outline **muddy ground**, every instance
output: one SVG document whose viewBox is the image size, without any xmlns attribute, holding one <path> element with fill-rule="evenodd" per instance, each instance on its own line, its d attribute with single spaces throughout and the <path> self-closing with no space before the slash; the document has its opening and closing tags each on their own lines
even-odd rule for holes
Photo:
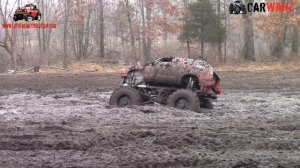
<svg viewBox="0 0 300 168">
<path fill-rule="evenodd" d="M 219 74 L 225 91 L 214 104 L 215 109 L 197 113 L 189 111 L 183 111 L 158 105 L 124 108 L 112 108 L 107 105 L 109 97 L 119 80 L 118 74 L 97 74 L 87 73 L 83 74 L 27 75 L 0 75 L 0 168 L 21 167 L 36 168 L 71 168 L 148 167 L 199 167 L 264 168 L 300 168 L 300 71 L 282 71 L 278 72 L 223 72 Z"/>
</svg>

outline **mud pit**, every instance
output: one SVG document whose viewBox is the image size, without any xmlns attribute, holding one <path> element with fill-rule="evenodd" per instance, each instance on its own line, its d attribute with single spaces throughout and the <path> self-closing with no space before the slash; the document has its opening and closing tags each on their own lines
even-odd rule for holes
<svg viewBox="0 0 300 168">
<path fill-rule="evenodd" d="M 106 167 L 217 167 L 248 168 L 257 167 L 296 168 L 300 167 L 300 72 L 294 71 L 292 72 L 236 73 L 230 72 L 220 74 L 225 92 L 215 103 L 215 110 L 207 110 L 203 113 L 196 113 L 188 111 L 182 111 L 157 105 L 150 106 L 123 108 L 112 108 L 107 106 L 108 98 L 119 79 L 117 74 L 88 74 L 72 75 L 68 74 L 46 75 L 0 76 L 0 168 L 17 167 L 69 168 Z"/>
</svg>

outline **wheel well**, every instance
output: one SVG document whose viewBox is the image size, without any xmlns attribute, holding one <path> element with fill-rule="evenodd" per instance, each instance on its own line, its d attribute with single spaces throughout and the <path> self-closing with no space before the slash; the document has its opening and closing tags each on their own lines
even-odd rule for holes
<svg viewBox="0 0 300 168">
<path fill-rule="evenodd" d="M 134 69 L 129 71 L 128 70 L 127 75 L 129 75 L 130 73 L 141 72 L 142 74 L 144 73 L 140 70 Z"/>
<path fill-rule="evenodd" d="M 190 77 L 194 78 L 195 80 L 196 78 L 196 85 L 197 87 L 199 83 L 199 79 L 196 75 L 190 74 L 186 75 L 184 75 L 181 80 L 181 84 L 185 86 L 189 81 Z"/>
<path fill-rule="evenodd" d="M 130 77 L 134 77 L 133 76 L 138 78 L 134 78 L 138 80 L 134 80 L 134 83 L 136 84 L 140 84 L 144 82 L 144 81 L 143 77 L 144 79 L 143 72 L 140 70 L 134 69 L 132 70 L 131 70 L 127 72 L 127 76 L 123 76 L 125 77 L 124 80 L 125 78 L 124 82 L 126 83 L 130 83 L 128 82 L 132 80 L 130 79 L 134 79 Z M 136 72 L 140 73 L 142 75 L 136 75 Z M 135 74 L 131 76 L 130 75 L 130 74 Z"/>
<path fill-rule="evenodd" d="M 128 71 L 128 74 L 134 72 L 139 71 L 135 69 L 132 70 Z"/>
</svg>

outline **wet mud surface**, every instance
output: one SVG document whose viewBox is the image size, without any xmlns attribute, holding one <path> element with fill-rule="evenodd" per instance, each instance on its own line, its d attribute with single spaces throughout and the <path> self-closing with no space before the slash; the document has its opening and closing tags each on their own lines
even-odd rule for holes
<svg viewBox="0 0 300 168">
<path fill-rule="evenodd" d="M 189 111 L 183 111 L 159 105 L 137 106 L 126 108 L 117 108 L 108 106 L 108 99 L 119 80 L 118 74 L 84 74 L 30 75 L 0 76 L 0 168 L 17 167 L 66 168 L 127 167 L 139 167 L 143 168 L 152 167 L 191 167 L 270 168 L 300 168 L 300 71 L 287 71 L 285 72 L 257 72 L 253 73 L 245 72 L 226 72 L 220 73 L 225 94 L 219 96 L 218 100 L 214 102 L 215 109 L 197 113 Z"/>
</svg>

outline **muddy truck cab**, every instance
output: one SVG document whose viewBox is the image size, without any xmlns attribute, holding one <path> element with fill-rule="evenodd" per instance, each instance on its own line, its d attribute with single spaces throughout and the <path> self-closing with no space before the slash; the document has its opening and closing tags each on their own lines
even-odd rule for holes
<svg viewBox="0 0 300 168">
<path fill-rule="evenodd" d="M 24 7 L 20 8 L 20 7 L 15 11 L 14 15 L 13 20 L 16 22 L 20 20 L 21 20 L 30 21 L 28 22 L 35 20 L 40 21 L 41 19 L 41 14 L 39 10 L 36 5 L 32 4 L 26 4 Z"/>
<path fill-rule="evenodd" d="M 202 108 L 213 108 L 212 100 L 217 99 L 217 95 L 223 91 L 220 87 L 220 79 L 216 72 L 214 72 L 212 67 L 205 61 L 198 59 L 164 57 L 153 61 L 142 66 L 135 66 L 130 68 L 125 72 L 121 74 L 122 78 L 121 87 L 115 90 L 112 95 L 109 102 L 110 105 L 115 105 L 121 107 L 129 105 L 139 105 L 149 103 L 157 103 L 171 106 L 172 107 L 200 112 Z"/>
</svg>

